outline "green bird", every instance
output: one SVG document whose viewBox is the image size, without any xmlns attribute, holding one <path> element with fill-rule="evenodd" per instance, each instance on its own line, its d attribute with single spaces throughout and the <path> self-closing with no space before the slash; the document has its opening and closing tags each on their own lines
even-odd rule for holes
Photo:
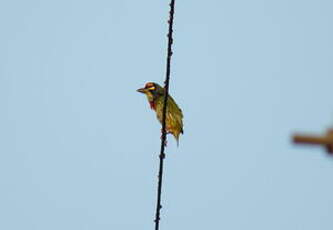
<svg viewBox="0 0 333 230">
<path fill-rule="evenodd" d="M 175 138 L 177 142 L 178 147 L 180 133 L 184 134 L 183 133 L 183 120 L 182 122 L 183 117 L 182 110 L 178 106 L 172 97 L 168 94 L 168 98 L 166 114 L 166 129 L 167 133 L 171 133 Z M 153 82 L 146 83 L 144 88 L 137 89 L 137 91 L 146 95 L 151 108 L 156 112 L 157 118 L 162 125 L 163 109 L 165 94 L 165 89 L 158 84 Z"/>
</svg>

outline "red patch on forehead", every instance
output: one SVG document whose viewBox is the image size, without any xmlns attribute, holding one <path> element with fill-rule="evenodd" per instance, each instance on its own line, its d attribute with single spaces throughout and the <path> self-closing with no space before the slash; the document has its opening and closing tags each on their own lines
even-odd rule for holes
<svg viewBox="0 0 333 230">
<path fill-rule="evenodd" d="M 151 82 L 147 83 L 147 85 L 146 83 L 145 88 L 149 88 L 154 86 L 155 85 Z"/>
</svg>

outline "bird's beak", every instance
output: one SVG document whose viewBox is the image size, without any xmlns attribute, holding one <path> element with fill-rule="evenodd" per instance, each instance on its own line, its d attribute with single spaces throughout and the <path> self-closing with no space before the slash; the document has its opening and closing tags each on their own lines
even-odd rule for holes
<svg viewBox="0 0 333 230">
<path fill-rule="evenodd" d="M 138 91 L 136 92 L 145 93 L 147 92 L 147 89 L 143 88 L 141 88 L 136 90 Z"/>
</svg>

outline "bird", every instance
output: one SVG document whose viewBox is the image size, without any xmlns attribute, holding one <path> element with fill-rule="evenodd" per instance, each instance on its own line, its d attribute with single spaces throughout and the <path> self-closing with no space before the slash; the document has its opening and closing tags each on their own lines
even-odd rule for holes
<svg viewBox="0 0 333 230">
<path fill-rule="evenodd" d="M 183 115 L 182 111 L 176 103 L 174 99 L 168 94 L 168 99 L 166 113 L 166 130 L 167 134 L 170 133 L 173 135 L 177 142 L 177 146 L 179 146 L 179 136 L 184 133 L 183 128 Z M 147 82 L 144 88 L 137 89 L 137 91 L 146 95 L 151 109 L 155 111 L 158 120 L 162 125 L 163 113 L 164 99 L 166 94 L 165 89 L 158 84 L 154 82 Z"/>
</svg>

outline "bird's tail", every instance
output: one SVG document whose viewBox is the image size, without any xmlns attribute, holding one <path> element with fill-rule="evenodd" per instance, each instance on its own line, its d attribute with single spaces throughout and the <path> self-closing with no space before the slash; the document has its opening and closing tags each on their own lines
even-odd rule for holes
<svg viewBox="0 0 333 230">
<path fill-rule="evenodd" d="M 176 140 L 177 144 L 177 147 L 179 147 L 179 138 L 180 134 L 179 133 L 175 133 L 174 136 Z"/>
</svg>

